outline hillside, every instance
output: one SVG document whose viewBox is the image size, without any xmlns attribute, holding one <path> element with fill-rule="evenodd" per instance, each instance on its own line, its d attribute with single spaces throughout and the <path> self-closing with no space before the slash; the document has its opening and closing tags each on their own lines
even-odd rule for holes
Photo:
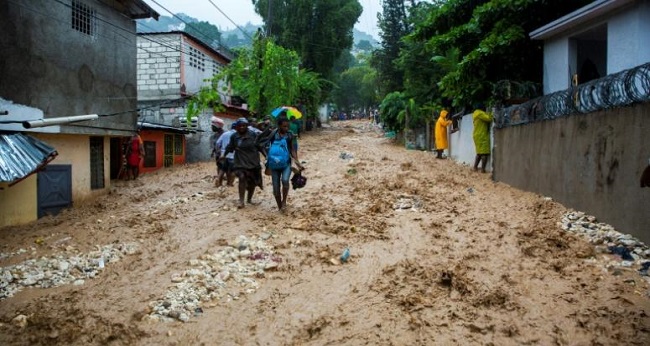
<svg viewBox="0 0 650 346">
<path fill-rule="evenodd" d="M 219 42 L 227 47 L 234 48 L 246 46 L 250 46 L 251 42 L 250 39 L 257 30 L 263 26 L 248 23 L 239 26 L 244 32 L 237 28 L 229 30 L 222 30 L 212 23 L 206 22 L 202 22 L 197 19 L 180 12 L 178 18 L 169 16 L 160 16 L 159 20 L 147 19 L 137 21 L 137 33 L 176 31 L 174 30 L 186 31 L 200 39 L 207 40 L 212 39 L 217 46 Z M 379 47 L 379 42 L 371 35 L 353 28 L 354 42 L 355 46 L 364 40 L 369 42 L 375 47 Z M 201 23 L 201 33 L 208 33 L 209 39 L 204 35 L 193 33 L 189 30 L 186 30 L 186 22 L 192 25 Z M 208 24 L 213 28 L 209 31 Z M 218 32 L 220 34 L 211 34 Z"/>
</svg>

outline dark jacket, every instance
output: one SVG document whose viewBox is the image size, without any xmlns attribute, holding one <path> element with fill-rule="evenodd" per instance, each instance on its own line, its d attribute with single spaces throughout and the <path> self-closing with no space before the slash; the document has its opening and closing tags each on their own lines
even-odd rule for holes
<svg viewBox="0 0 650 346">
<path fill-rule="evenodd" d="M 233 134 L 226 148 L 225 154 L 230 152 L 234 152 L 234 160 L 233 169 L 252 169 L 261 168 L 259 153 L 263 152 L 263 148 L 257 140 L 257 135 L 249 129 L 243 136 L 237 132 Z"/>
</svg>

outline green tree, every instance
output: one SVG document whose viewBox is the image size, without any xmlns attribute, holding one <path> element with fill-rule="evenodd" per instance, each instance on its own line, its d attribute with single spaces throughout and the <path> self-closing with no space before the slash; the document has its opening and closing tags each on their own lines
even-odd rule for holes
<svg viewBox="0 0 650 346">
<path fill-rule="evenodd" d="M 427 18 L 416 25 L 413 33 L 409 38 L 413 44 L 423 45 L 424 49 L 437 65 L 446 62 L 439 57 L 449 56 L 453 49 L 458 49 L 459 60 L 452 69 L 439 65 L 442 69 L 448 69 L 438 84 L 441 96 L 452 99 L 455 106 L 469 107 L 478 102 L 488 101 L 493 98 L 492 89 L 496 82 L 504 80 L 541 82 L 542 50 L 542 42 L 529 40 L 527 33 L 590 2 L 589 0 L 564 1 L 558 0 L 450 0 L 434 8 Z"/>
<path fill-rule="evenodd" d="M 238 51 L 237 57 L 220 73 L 211 80 L 211 85 L 203 88 L 190 100 L 188 108 L 188 117 L 197 114 L 207 107 L 213 107 L 220 102 L 219 94 L 228 91 L 222 81 L 229 83 L 234 93 L 244 98 L 252 111 L 258 114 L 269 114 L 271 110 L 281 105 L 295 104 L 301 95 L 301 87 L 311 90 L 300 83 L 305 79 L 299 69 L 299 58 L 296 52 L 283 48 L 264 38 L 260 35 L 256 35 L 252 49 L 242 49 Z M 317 77 L 308 75 L 310 79 Z"/>
<path fill-rule="evenodd" d="M 338 58 L 352 47 L 353 41 L 352 29 L 363 11 L 358 0 L 252 0 L 257 13 L 263 18 L 266 28 L 279 45 L 297 51 L 302 61 L 301 67 L 320 74 L 324 78 L 330 78 L 334 66 Z M 269 13 L 269 2 L 272 6 Z"/>
<path fill-rule="evenodd" d="M 376 81 L 376 71 L 372 68 L 368 66 L 355 66 L 342 73 L 338 82 L 338 86 L 333 92 L 333 100 L 338 108 L 348 112 L 355 109 L 365 109 L 375 104 L 377 98 L 375 85 Z"/>
<path fill-rule="evenodd" d="M 193 22 L 185 26 L 184 31 L 189 34 L 199 39 L 203 42 L 213 47 L 218 48 L 220 44 L 221 40 L 221 33 L 217 27 L 209 23 L 210 22 L 201 21 L 199 22 Z"/>
<path fill-rule="evenodd" d="M 408 103 L 408 98 L 401 92 L 393 92 L 386 95 L 382 101 L 379 108 L 380 112 L 380 118 L 385 127 L 390 130 L 397 131 L 401 131 L 404 127 L 405 110 L 406 110 Z"/>
<path fill-rule="evenodd" d="M 420 40 L 414 40 L 411 33 L 401 39 L 403 45 L 398 58 L 395 63 L 404 74 L 404 90 L 408 96 L 414 98 L 417 104 L 440 104 L 442 100 L 440 98 L 440 93 L 437 85 L 439 81 L 445 74 L 440 67 L 430 60 L 431 53 L 427 51 L 425 43 Z M 408 25 L 415 28 L 439 5 L 421 2 L 409 8 Z"/>
<path fill-rule="evenodd" d="M 406 11 L 404 0 L 385 0 L 383 3 L 383 13 L 377 16 L 380 30 L 380 36 L 382 40 L 381 48 L 374 51 L 373 56 L 372 63 L 378 72 L 384 94 L 399 90 L 403 90 L 403 81 L 404 75 L 403 70 L 396 65 L 396 61 L 403 47 L 402 38 L 408 33 L 408 29 Z"/>
<path fill-rule="evenodd" d="M 375 49 L 374 48 L 369 40 L 360 40 L 355 46 L 356 49 L 359 50 L 369 52 L 370 52 Z"/>
</svg>

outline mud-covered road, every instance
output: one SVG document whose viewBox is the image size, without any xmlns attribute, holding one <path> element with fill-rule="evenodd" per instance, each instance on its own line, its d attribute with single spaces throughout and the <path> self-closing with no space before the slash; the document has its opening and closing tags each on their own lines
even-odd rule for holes
<svg viewBox="0 0 650 346">
<path fill-rule="evenodd" d="M 563 231 L 560 224 L 567 208 L 546 198 L 491 181 L 490 177 L 448 160 L 436 160 L 431 153 L 407 150 L 390 142 L 366 122 L 338 122 L 330 128 L 309 132 L 299 142 L 309 181 L 304 189 L 291 191 L 287 215 L 277 212 L 267 176 L 264 190 L 255 195 L 262 204 L 236 209 L 236 188 L 215 188 L 212 182 L 214 163 L 191 164 L 143 176 L 137 181 L 115 182 L 109 194 L 59 214 L 24 226 L 0 229 L 0 273 L 14 284 L 31 280 L 29 287 L 17 285 L 0 303 L 0 344 L 5 345 L 409 345 L 650 345 L 650 303 L 647 280 L 633 268 L 607 266 L 619 256 L 602 253 L 582 238 Z M 337 260 L 346 247 L 351 255 L 346 264 Z"/>
</svg>

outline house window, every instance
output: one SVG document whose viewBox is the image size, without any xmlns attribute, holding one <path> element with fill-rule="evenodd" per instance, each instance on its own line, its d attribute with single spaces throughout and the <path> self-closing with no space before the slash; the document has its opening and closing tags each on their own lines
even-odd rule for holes
<svg viewBox="0 0 650 346">
<path fill-rule="evenodd" d="M 103 137 L 90 137 L 90 177 L 91 189 L 103 189 L 105 185 L 104 184 L 104 141 Z"/>
<path fill-rule="evenodd" d="M 206 58 L 205 54 L 200 51 L 192 46 L 188 46 L 189 56 L 189 65 L 198 69 L 202 71 L 205 71 L 205 62 Z"/>
<path fill-rule="evenodd" d="M 222 69 L 220 64 L 214 61 L 212 63 L 212 71 L 213 75 L 215 75 L 221 72 Z"/>
<path fill-rule="evenodd" d="M 174 137 L 174 154 L 177 155 L 182 155 L 183 153 L 183 136 L 179 134 L 176 134 Z"/>
<path fill-rule="evenodd" d="M 144 149 L 145 153 L 143 166 L 147 168 L 156 167 L 156 142 L 154 141 L 144 141 Z"/>
<path fill-rule="evenodd" d="M 72 8 L 71 24 L 73 29 L 90 36 L 94 37 L 96 32 L 96 13 L 94 9 L 87 5 L 79 1 L 73 0 L 71 8 Z"/>
</svg>

